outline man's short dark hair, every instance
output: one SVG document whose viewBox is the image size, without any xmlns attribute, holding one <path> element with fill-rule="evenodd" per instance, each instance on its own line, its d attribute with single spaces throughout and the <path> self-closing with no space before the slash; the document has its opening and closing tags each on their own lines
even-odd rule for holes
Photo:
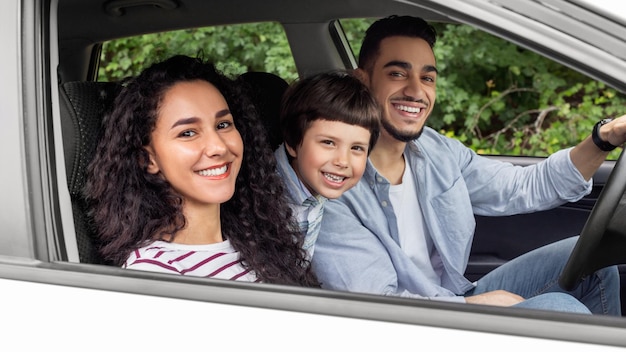
<svg viewBox="0 0 626 352">
<path fill-rule="evenodd" d="M 395 36 L 400 36 L 416 38 L 420 38 L 424 40 L 433 48 L 436 41 L 436 29 L 421 18 L 410 16 L 399 16 L 394 15 L 380 19 L 375 22 L 368 28 L 360 50 L 358 67 L 364 69 L 370 73 L 372 66 L 379 54 L 380 44 L 383 39 Z"/>
</svg>

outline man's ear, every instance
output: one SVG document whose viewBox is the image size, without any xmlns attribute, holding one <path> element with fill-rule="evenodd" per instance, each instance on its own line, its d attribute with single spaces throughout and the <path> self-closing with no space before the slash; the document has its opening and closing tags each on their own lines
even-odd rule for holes
<svg viewBox="0 0 626 352">
<path fill-rule="evenodd" d="M 293 158 L 297 158 L 297 153 L 295 149 L 290 146 L 286 143 L 285 144 L 285 148 L 288 154 Z"/>
<path fill-rule="evenodd" d="M 160 169 L 157 163 L 156 163 L 154 155 L 155 155 L 153 148 L 149 145 L 144 147 L 145 149 L 148 153 L 149 158 L 147 167 L 147 171 L 151 174 L 158 174 L 160 170 Z"/>
<path fill-rule="evenodd" d="M 358 79 L 364 84 L 367 86 L 369 86 L 369 76 L 367 72 L 363 69 L 359 67 L 353 70 L 353 75 Z"/>
</svg>

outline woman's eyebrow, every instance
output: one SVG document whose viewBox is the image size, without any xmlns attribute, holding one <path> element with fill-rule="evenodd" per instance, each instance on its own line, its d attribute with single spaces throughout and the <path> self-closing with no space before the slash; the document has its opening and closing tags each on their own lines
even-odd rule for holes
<svg viewBox="0 0 626 352">
<path fill-rule="evenodd" d="M 182 125 L 192 124 L 196 123 L 200 121 L 200 117 L 191 117 L 187 118 L 183 118 L 176 121 L 171 127 L 172 128 Z M 228 109 L 224 109 L 219 111 L 215 113 L 215 118 L 220 118 L 228 115 L 231 114 L 230 110 Z"/>
<path fill-rule="evenodd" d="M 230 110 L 228 109 L 224 109 L 219 111 L 215 114 L 215 117 L 218 118 L 231 114 Z"/>
<path fill-rule="evenodd" d="M 197 117 L 190 117 L 188 118 L 183 118 L 176 121 L 171 127 L 172 128 L 174 128 L 178 126 L 183 125 L 197 123 L 200 119 Z"/>
</svg>

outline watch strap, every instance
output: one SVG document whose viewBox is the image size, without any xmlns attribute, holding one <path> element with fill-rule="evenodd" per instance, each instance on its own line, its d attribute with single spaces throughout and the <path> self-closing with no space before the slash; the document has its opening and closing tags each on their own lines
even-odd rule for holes
<svg viewBox="0 0 626 352">
<path fill-rule="evenodd" d="M 594 143 L 597 147 L 603 151 L 610 151 L 614 150 L 617 146 L 615 146 L 608 142 L 601 139 L 599 135 L 599 130 L 602 125 L 609 123 L 613 119 L 603 119 L 596 123 L 593 128 L 592 135 L 592 139 Z"/>
</svg>

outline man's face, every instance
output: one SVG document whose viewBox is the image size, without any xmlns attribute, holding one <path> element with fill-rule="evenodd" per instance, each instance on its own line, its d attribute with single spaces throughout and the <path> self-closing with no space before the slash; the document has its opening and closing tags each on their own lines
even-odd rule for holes
<svg viewBox="0 0 626 352">
<path fill-rule="evenodd" d="M 379 55 L 368 74 L 369 78 L 368 83 L 372 92 L 382 109 L 382 118 L 383 132 L 400 141 L 406 142 L 417 138 L 421 133 L 424 125 L 434 106 L 436 95 L 436 83 L 437 73 L 435 57 L 431 48 L 424 39 L 399 36 L 385 38 L 380 44 Z"/>
</svg>

